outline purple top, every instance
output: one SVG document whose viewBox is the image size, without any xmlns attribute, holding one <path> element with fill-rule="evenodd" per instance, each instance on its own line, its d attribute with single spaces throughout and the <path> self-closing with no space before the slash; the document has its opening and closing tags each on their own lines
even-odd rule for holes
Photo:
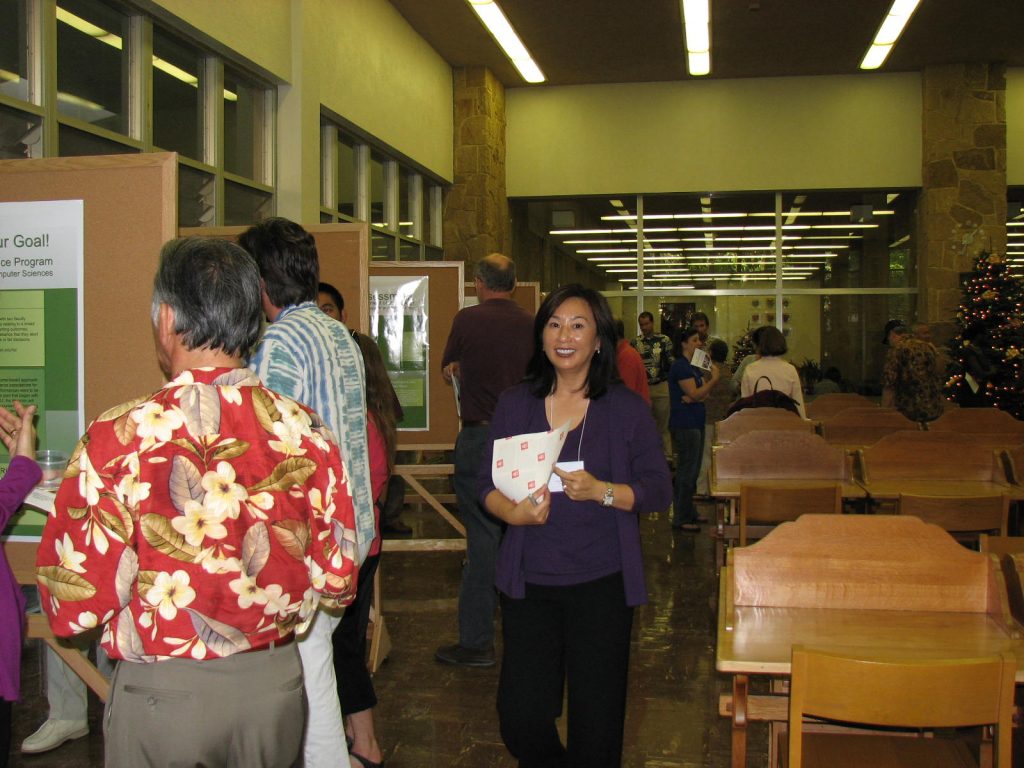
<svg viewBox="0 0 1024 768">
<path fill-rule="evenodd" d="M 631 485 L 636 502 L 630 512 L 604 507 L 598 502 L 573 502 L 563 493 L 552 494 L 551 515 L 543 526 L 508 526 L 502 541 L 496 568 L 496 586 L 511 598 L 523 598 L 526 582 L 553 585 L 580 584 L 622 570 L 627 605 L 634 606 L 647 602 L 637 513 L 662 511 L 671 504 L 672 487 L 659 436 L 649 408 L 640 396 L 618 383 L 603 396 L 590 402 L 585 423 L 569 433 L 559 461 L 583 460 L 585 469 L 599 479 Z M 543 398 L 533 397 L 524 383 L 507 390 L 499 400 L 493 416 L 487 450 L 480 468 L 481 503 L 494 487 L 490 474 L 494 439 L 549 429 Z"/>
<path fill-rule="evenodd" d="M 20 689 L 20 669 L 24 624 L 24 597 L 0 548 L 0 698 L 9 701 L 18 701 Z M 24 499 L 41 478 L 41 470 L 35 461 L 17 455 L 11 460 L 7 472 L 0 481 L 0 529 L 6 526 L 10 519 L 18 510 Z"/>
<path fill-rule="evenodd" d="M 485 421 L 491 419 L 498 397 L 507 388 L 519 382 L 523 377 L 533 352 L 533 315 L 510 299 L 493 298 L 459 311 L 455 316 L 441 362 L 442 369 L 452 362 L 459 362 L 460 375 L 461 418 L 465 421 Z"/>
</svg>

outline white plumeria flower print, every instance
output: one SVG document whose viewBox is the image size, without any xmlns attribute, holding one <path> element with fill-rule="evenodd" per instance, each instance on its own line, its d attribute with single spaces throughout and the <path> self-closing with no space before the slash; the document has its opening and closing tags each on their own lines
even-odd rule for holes
<svg viewBox="0 0 1024 768">
<path fill-rule="evenodd" d="M 188 573 L 183 570 L 177 570 L 172 574 L 162 572 L 158 573 L 154 581 L 153 587 L 147 592 L 146 599 L 152 606 L 157 608 L 161 617 L 167 620 L 175 619 L 179 609 L 184 608 L 193 602 L 196 596 L 196 592 L 190 585 L 190 579 Z"/>
<path fill-rule="evenodd" d="M 87 570 L 81 565 L 87 558 L 87 554 L 77 552 L 74 548 L 74 544 L 70 538 L 69 534 L 65 533 L 62 540 L 55 540 L 55 547 L 58 558 L 62 567 L 77 573 L 85 573 Z"/>
<path fill-rule="evenodd" d="M 203 502 L 204 506 L 216 514 L 236 519 L 239 513 L 239 503 L 247 498 L 248 494 L 244 486 L 234 482 L 236 477 L 235 471 L 231 464 L 225 461 L 219 461 L 216 466 L 216 470 L 205 472 L 201 482 L 203 488 L 206 492 Z"/>
</svg>

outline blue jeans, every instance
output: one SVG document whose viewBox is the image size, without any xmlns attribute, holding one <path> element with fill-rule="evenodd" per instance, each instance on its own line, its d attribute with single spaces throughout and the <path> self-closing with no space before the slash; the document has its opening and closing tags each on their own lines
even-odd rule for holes
<svg viewBox="0 0 1024 768">
<path fill-rule="evenodd" d="M 485 453 L 489 430 L 487 425 L 462 427 L 457 437 L 454 460 L 454 482 L 460 518 L 466 529 L 466 563 L 463 569 L 458 608 L 459 628 L 459 644 L 467 648 L 486 650 L 494 647 L 494 617 L 497 604 L 497 594 L 495 586 L 495 567 L 502 531 L 501 523 L 484 510 L 478 502 L 478 480 L 481 458 Z"/>
<path fill-rule="evenodd" d="M 700 471 L 703 450 L 704 434 L 704 426 L 697 428 L 672 428 L 673 445 L 676 455 L 676 463 L 674 496 L 673 527 L 689 523 L 695 523 L 698 517 L 693 500 Z"/>
</svg>

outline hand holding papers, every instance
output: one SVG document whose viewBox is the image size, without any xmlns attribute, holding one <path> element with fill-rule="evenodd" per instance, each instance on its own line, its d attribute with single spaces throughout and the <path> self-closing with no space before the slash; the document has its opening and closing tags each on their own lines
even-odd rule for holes
<svg viewBox="0 0 1024 768">
<path fill-rule="evenodd" d="M 492 479 L 497 490 L 516 503 L 547 484 L 570 429 L 570 421 L 566 421 L 562 426 L 555 430 L 518 435 L 495 440 L 492 463 Z"/>
<path fill-rule="evenodd" d="M 712 369 L 712 361 L 707 352 L 700 348 L 694 350 L 692 359 L 690 360 L 691 365 L 706 372 L 710 372 Z"/>
</svg>

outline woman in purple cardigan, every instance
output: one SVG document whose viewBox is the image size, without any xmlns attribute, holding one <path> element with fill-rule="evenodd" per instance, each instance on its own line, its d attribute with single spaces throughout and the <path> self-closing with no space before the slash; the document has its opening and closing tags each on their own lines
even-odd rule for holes
<svg viewBox="0 0 1024 768">
<path fill-rule="evenodd" d="M 10 749 L 11 733 L 11 704 L 19 698 L 21 650 L 23 641 L 24 599 L 3 553 L 0 548 L 0 768 L 6 768 Z M 41 477 L 41 470 L 34 460 L 35 434 L 33 423 L 35 406 L 24 407 L 16 400 L 14 404 L 17 415 L 0 406 L 0 437 L 11 459 L 6 473 L 0 481 L 0 531 L 4 528 Z"/>
<path fill-rule="evenodd" d="M 491 454 L 481 466 L 481 501 L 489 512 L 507 524 L 496 567 L 496 582 L 502 595 L 503 655 L 498 695 L 498 707 L 503 741 L 522 767 L 560 765 L 612 768 L 621 764 L 630 640 L 634 607 L 646 602 L 637 513 L 663 511 L 671 502 L 671 480 L 655 424 L 645 401 L 617 381 L 614 321 L 603 295 L 578 285 L 566 285 L 547 295 L 534 321 L 535 351 L 524 382 L 506 391 L 499 400 L 491 424 L 491 440 L 557 428 L 569 420 L 571 427 L 550 485 L 520 499 L 510 499 L 496 489 L 490 478 Z M 556 726 L 568 682 L 568 744 L 562 745 Z"/>
</svg>

